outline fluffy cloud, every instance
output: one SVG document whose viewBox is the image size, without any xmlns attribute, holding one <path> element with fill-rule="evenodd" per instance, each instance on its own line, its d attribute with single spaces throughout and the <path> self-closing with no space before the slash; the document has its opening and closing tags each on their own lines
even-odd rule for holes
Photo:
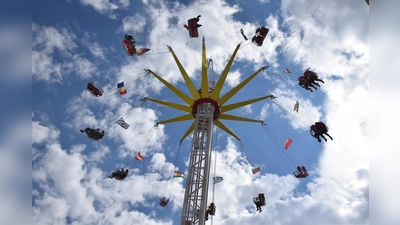
<svg viewBox="0 0 400 225">
<path fill-rule="evenodd" d="M 145 17 L 140 14 L 136 14 L 133 16 L 126 17 L 122 19 L 122 28 L 123 32 L 128 33 L 137 33 L 142 32 L 146 23 Z"/>
<path fill-rule="evenodd" d="M 79 55 L 74 54 L 75 49 L 78 47 L 75 42 L 77 38 L 72 32 L 65 28 L 57 29 L 53 27 L 40 26 L 34 23 L 32 27 L 32 74 L 33 78 L 39 81 L 56 82 L 61 82 L 64 76 L 73 73 L 82 78 L 89 78 L 96 69 L 94 65 L 85 58 L 83 58 Z"/>
</svg>

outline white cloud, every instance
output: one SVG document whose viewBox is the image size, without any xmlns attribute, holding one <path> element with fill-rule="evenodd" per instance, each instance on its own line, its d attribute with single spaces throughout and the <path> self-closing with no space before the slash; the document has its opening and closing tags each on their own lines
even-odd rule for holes
<svg viewBox="0 0 400 225">
<path fill-rule="evenodd" d="M 86 58 L 82 58 L 79 56 L 75 55 L 70 59 L 72 60 L 71 63 L 70 63 L 63 65 L 69 69 L 67 70 L 71 70 L 79 76 L 80 78 L 85 79 L 91 78 L 96 71 L 96 67 L 88 60 Z"/>
<path fill-rule="evenodd" d="M 97 11 L 102 14 L 108 14 L 110 18 L 111 18 L 115 19 L 116 17 L 113 13 L 113 11 L 119 8 L 117 4 L 114 3 L 109 0 L 80 0 L 80 3 L 84 5 L 87 5 L 92 7 Z"/>
<path fill-rule="evenodd" d="M 91 7 L 99 13 L 102 14 L 106 14 L 109 18 L 113 19 L 117 19 L 117 14 L 114 12 L 120 9 L 124 9 L 126 10 L 130 5 L 130 1 L 128 0 L 79 0 L 82 5 L 89 6 Z"/>
<path fill-rule="evenodd" d="M 241 73 L 237 70 L 235 71 L 233 71 L 229 73 L 229 75 L 226 80 L 226 84 L 231 87 L 234 87 L 238 85 L 241 81 L 240 76 L 241 78 Z"/>
<path fill-rule="evenodd" d="M 46 141 L 52 140 L 53 141 L 57 139 L 59 135 L 60 131 L 51 126 L 49 127 L 47 127 L 42 125 L 37 121 L 32 121 L 32 143 L 35 144 L 40 144 Z"/>
<path fill-rule="evenodd" d="M 32 25 L 32 77 L 40 81 L 53 82 L 61 82 L 64 76 L 74 73 L 79 77 L 87 79 L 97 70 L 90 61 L 78 55 L 73 54 L 75 50 L 78 46 L 75 42 L 77 36 L 65 28 L 57 29 L 53 27 L 40 26 L 34 23 Z M 60 56 L 63 60 L 55 59 Z"/>
<path fill-rule="evenodd" d="M 129 16 L 122 19 L 122 31 L 129 34 L 134 34 L 138 33 L 143 32 L 144 26 L 146 25 L 146 21 L 145 17 L 138 13 L 133 16 Z"/>
<path fill-rule="evenodd" d="M 100 46 L 98 43 L 93 43 L 95 44 L 90 45 L 89 49 L 92 54 L 96 57 L 103 59 L 103 60 L 106 59 L 104 55 L 105 53 L 104 54 L 104 49 L 101 47 Z"/>
</svg>

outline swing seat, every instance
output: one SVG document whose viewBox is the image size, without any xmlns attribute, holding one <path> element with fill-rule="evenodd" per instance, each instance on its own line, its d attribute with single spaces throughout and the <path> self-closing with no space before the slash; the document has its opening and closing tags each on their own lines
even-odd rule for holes
<svg viewBox="0 0 400 225">
<path fill-rule="evenodd" d="M 189 34 L 190 38 L 195 38 L 199 36 L 198 33 L 197 23 L 196 18 L 191 18 L 193 19 L 189 19 L 188 22 Z"/>
<path fill-rule="evenodd" d="M 87 137 L 93 140 L 97 141 L 103 138 L 104 134 L 103 133 L 98 131 L 94 129 L 92 129 L 88 134 L 87 132 Z"/>
<path fill-rule="evenodd" d="M 211 204 L 208 208 L 207 212 L 205 213 L 208 213 L 210 215 L 215 215 L 216 207 L 214 203 L 212 206 Z"/>
<path fill-rule="evenodd" d="M 259 203 L 261 207 L 262 206 L 265 206 L 266 205 L 265 200 L 266 199 L 260 199 Z"/>
<path fill-rule="evenodd" d="M 265 199 L 262 195 L 261 198 L 259 194 L 259 197 L 254 197 L 253 199 L 254 203 L 261 206 L 265 206 L 266 205 L 265 200 Z"/>
<path fill-rule="evenodd" d="M 168 199 L 165 197 L 163 197 L 160 201 L 160 203 L 159 201 L 160 206 L 164 207 L 168 205 L 169 199 Z"/>
<path fill-rule="evenodd" d="M 128 54 L 128 55 L 132 56 L 136 54 L 136 50 L 135 47 L 132 46 L 127 39 L 124 39 L 122 42 L 122 43 L 126 50 Z"/>
<path fill-rule="evenodd" d="M 293 172 L 293 175 L 297 178 L 305 178 L 309 175 L 308 172 L 304 166 L 300 167 L 299 165 L 297 168 L 297 171 Z"/>
<path fill-rule="evenodd" d="M 257 28 L 256 33 L 253 37 L 252 40 L 253 43 L 258 46 L 262 46 L 263 43 L 265 38 L 267 35 L 269 31 L 269 29 L 264 26 Z"/>
<path fill-rule="evenodd" d="M 211 215 L 215 215 L 215 209 L 212 210 L 211 209 L 209 214 Z"/>
<path fill-rule="evenodd" d="M 98 87 L 92 82 L 88 82 L 88 83 L 86 87 L 86 88 L 93 96 L 98 97 L 102 96 L 103 90 L 102 90 Z"/>
</svg>

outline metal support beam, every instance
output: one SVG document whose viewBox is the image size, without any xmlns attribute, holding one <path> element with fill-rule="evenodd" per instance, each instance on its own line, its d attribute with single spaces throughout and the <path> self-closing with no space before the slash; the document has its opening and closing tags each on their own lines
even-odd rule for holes
<svg viewBox="0 0 400 225">
<path fill-rule="evenodd" d="M 191 152 L 188 169 L 188 174 L 186 182 L 186 187 L 181 219 L 181 225 L 205 225 L 205 213 L 207 209 L 207 204 L 209 181 L 210 174 L 211 156 L 213 129 L 213 120 L 214 106 L 209 103 L 203 103 L 198 105 L 197 111 Z"/>
</svg>

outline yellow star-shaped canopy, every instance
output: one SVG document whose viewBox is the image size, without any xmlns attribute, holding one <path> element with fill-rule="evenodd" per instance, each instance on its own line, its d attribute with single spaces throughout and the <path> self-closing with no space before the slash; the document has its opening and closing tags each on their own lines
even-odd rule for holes
<svg viewBox="0 0 400 225">
<path fill-rule="evenodd" d="M 203 36 L 202 45 L 202 72 L 201 89 L 197 90 L 195 86 L 170 46 L 168 47 L 173 56 L 176 63 L 190 92 L 191 97 L 181 91 L 162 78 L 154 72 L 148 69 L 147 72 L 151 74 L 159 80 L 187 104 L 179 104 L 151 98 L 144 98 L 147 100 L 166 106 L 180 110 L 187 113 L 187 114 L 163 121 L 157 122 L 157 124 L 162 124 L 192 120 L 194 121 L 182 137 L 181 142 L 194 131 L 195 125 L 195 112 L 199 103 L 207 102 L 213 104 L 218 111 L 218 114 L 214 114 L 214 124 L 232 136 L 240 141 L 240 138 L 220 120 L 230 120 L 250 122 L 256 122 L 263 123 L 263 121 L 233 115 L 226 113 L 232 110 L 269 98 L 274 98 L 274 96 L 270 95 L 230 104 L 225 103 L 230 99 L 250 81 L 258 74 L 267 68 L 264 66 L 255 72 L 238 85 L 219 98 L 219 96 L 238 50 L 239 51 L 240 43 L 236 48 L 217 82 L 212 90 L 209 89 L 208 72 L 207 68 L 205 42 Z"/>
</svg>

